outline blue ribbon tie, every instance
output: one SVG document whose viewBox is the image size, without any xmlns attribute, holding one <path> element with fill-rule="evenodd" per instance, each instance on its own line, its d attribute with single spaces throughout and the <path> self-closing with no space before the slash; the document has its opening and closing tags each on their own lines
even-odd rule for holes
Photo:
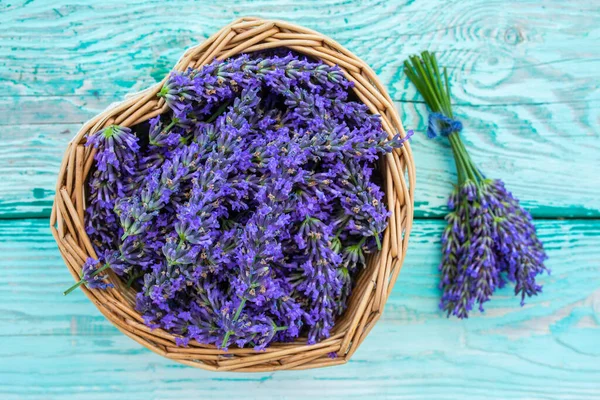
<svg viewBox="0 0 600 400">
<path fill-rule="evenodd" d="M 427 136 L 430 138 L 434 138 L 440 136 L 446 137 L 453 132 L 458 132 L 462 131 L 463 127 L 462 122 L 448 117 L 441 113 L 429 113 Z"/>
</svg>

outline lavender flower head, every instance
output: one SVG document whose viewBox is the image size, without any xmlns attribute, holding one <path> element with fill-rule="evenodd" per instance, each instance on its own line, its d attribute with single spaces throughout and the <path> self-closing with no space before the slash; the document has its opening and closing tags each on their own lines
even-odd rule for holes
<svg viewBox="0 0 600 400">
<path fill-rule="evenodd" d="M 515 283 L 515 293 L 521 297 L 521 306 L 527 297 L 537 295 L 543 288 L 535 282 L 536 276 L 548 270 L 544 265 L 546 257 L 529 213 L 523 209 L 511 193 L 505 190 L 503 182 L 499 180 L 482 179 L 476 181 L 468 180 L 454 190 L 448 202 L 450 213 L 445 217 L 448 224 L 442 235 L 443 260 L 440 265 L 442 276 L 440 286 L 443 291 L 440 307 L 450 315 L 454 315 L 460 318 L 466 318 L 476 303 L 482 312 L 484 303 L 489 301 L 494 291 L 504 286 L 508 281 Z"/>
<path fill-rule="evenodd" d="M 100 260 L 89 257 L 82 266 L 81 279 L 62 294 L 67 295 L 81 285 L 84 284 L 90 289 L 105 289 L 113 287 L 113 285 L 105 281 L 107 277 L 103 272 L 112 266 L 108 263 L 102 264 L 101 260 Z"/>
</svg>

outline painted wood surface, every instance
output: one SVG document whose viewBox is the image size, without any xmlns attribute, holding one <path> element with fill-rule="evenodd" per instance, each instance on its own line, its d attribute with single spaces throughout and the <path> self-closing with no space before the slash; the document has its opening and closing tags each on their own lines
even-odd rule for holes
<svg viewBox="0 0 600 400">
<path fill-rule="evenodd" d="M 43 219 L 0 221 L 0 377 L 0 398 L 4 400 L 28 398 L 124 399 L 285 398 L 370 398 L 467 399 L 471 398 L 600 399 L 600 280 L 600 220 L 538 221 L 540 235 L 548 250 L 553 275 L 541 277 L 545 292 L 521 308 L 508 287 L 498 292 L 483 314 L 474 313 L 469 320 L 461 321 L 446 318 L 438 312 L 437 265 L 442 220 L 418 220 L 404 267 L 380 321 L 348 364 L 320 370 L 266 374 L 214 373 L 180 366 L 146 350 L 116 330 L 79 291 L 63 298 L 62 291 L 72 283 Z"/>
<path fill-rule="evenodd" d="M 182 1 L 0 0 L 0 275 L 0 399 L 47 398 L 103 399 L 236 398 L 384 398 L 463 399 L 469 398 L 600 399 L 600 57 L 600 8 L 595 2 L 476 0 L 322 0 Z M 348 365 L 322 370 L 268 374 L 216 374 L 181 366 L 148 352 L 113 328 L 80 292 L 63 298 L 62 290 L 72 282 L 49 233 L 47 223 L 57 172 L 64 148 L 83 122 L 107 106 L 162 79 L 186 48 L 200 42 L 223 25 L 242 15 L 285 19 L 316 29 L 336 39 L 371 65 L 387 87 L 407 127 L 418 131 L 413 141 L 418 177 L 415 226 L 406 262 L 382 319 Z M 478 164 L 492 177 L 501 177 L 534 215 L 549 252 L 552 275 L 541 278 L 546 291 L 521 308 L 508 287 L 497 294 L 484 313 L 463 322 L 446 318 L 437 310 L 439 243 L 445 199 L 454 179 L 451 156 L 444 142 L 425 140 L 426 110 L 402 72 L 401 63 L 407 56 L 424 49 L 434 50 L 449 69 L 457 112 L 465 124 L 465 140 Z"/>
<path fill-rule="evenodd" d="M 521 200 L 537 217 L 600 217 L 599 153 L 600 91 L 600 8 L 592 2 L 536 1 L 513 2 L 481 0 L 463 1 L 428 0 L 352 1 L 335 0 L 300 2 L 289 0 L 223 1 L 134 1 L 122 6 L 122 1 L 110 0 L 101 2 L 45 0 L 1 2 L 0 65 L 0 171 L 5 183 L 0 186 L 0 218 L 48 216 L 53 192 L 54 176 L 66 144 L 83 122 L 126 94 L 138 91 L 161 79 L 184 51 L 239 15 L 257 15 L 270 18 L 284 18 L 327 33 L 368 62 L 376 71 L 394 99 L 406 126 L 419 132 L 413 141 L 418 172 L 416 216 L 440 217 L 454 178 L 452 159 L 445 143 L 424 139 L 426 110 L 403 74 L 401 64 L 407 56 L 423 49 L 437 50 L 441 63 L 449 68 L 458 116 L 465 120 L 465 138 L 477 162 L 490 177 L 502 177 Z"/>
</svg>

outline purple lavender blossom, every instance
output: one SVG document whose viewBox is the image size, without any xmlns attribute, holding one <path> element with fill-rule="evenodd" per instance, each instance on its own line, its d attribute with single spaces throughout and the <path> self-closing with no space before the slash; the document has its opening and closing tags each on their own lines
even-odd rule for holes
<svg viewBox="0 0 600 400">
<path fill-rule="evenodd" d="M 476 183 L 470 179 L 453 191 L 448 203 L 451 211 L 446 217 L 448 224 L 442 236 L 443 259 L 440 268 L 442 279 L 440 286 L 443 290 L 440 307 L 450 315 L 454 315 L 460 318 L 466 318 L 476 303 L 482 312 L 484 303 L 489 301 L 496 288 L 504 287 L 507 280 L 515 283 L 515 294 L 520 295 L 523 306 L 525 298 L 541 293 L 541 286 L 535 282 L 536 276 L 548 270 L 543 264 L 546 257 L 529 214 L 521 208 L 518 202 L 504 187 L 503 181 L 484 179 Z"/>
<path fill-rule="evenodd" d="M 101 275 L 101 271 L 107 268 L 105 267 L 103 268 L 98 260 L 89 257 L 82 267 L 82 278 L 87 287 L 91 289 L 105 289 L 113 286 L 111 284 L 104 282 L 105 276 Z"/>
<path fill-rule="evenodd" d="M 543 263 L 547 258 L 532 221 L 531 215 L 521 207 L 518 200 L 509 192 L 505 189 L 504 184 L 501 180 L 487 180 L 483 181 L 481 187 L 483 202 L 493 209 L 493 229 L 495 233 L 495 250 L 501 270 L 506 273 L 508 280 L 515 283 L 515 294 L 521 296 L 521 305 L 523 305 L 526 297 L 534 296 L 541 292 L 542 288 L 535 280 L 536 276 L 544 272 L 550 272 Z"/>
<path fill-rule="evenodd" d="M 100 274 L 103 270 L 107 269 L 107 266 L 101 266 L 100 261 L 90 257 L 87 259 L 82 268 L 82 279 L 88 288 L 93 289 L 105 289 L 113 286 L 111 284 L 104 282 L 107 276 Z"/>
<path fill-rule="evenodd" d="M 112 125 L 88 137 L 87 145 L 95 147 L 97 152 L 94 158 L 96 162 L 96 169 L 93 173 L 88 185 L 90 192 L 90 201 L 86 212 L 91 217 L 86 219 L 86 230 L 97 250 L 103 249 L 103 244 L 107 244 L 109 248 L 117 243 L 116 233 L 118 229 L 117 219 L 113 210 L 117 198 L 123 197 L 130 194 L 130 183 L 137 171 L 137 156 L 139 149 L 137 137 L 127 128 Z"/>
</svg>

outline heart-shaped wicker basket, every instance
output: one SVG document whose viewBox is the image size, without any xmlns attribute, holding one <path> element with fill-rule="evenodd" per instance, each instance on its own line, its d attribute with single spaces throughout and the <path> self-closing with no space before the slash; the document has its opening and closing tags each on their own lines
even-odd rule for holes
<svg viewBox="0 0 600 400">
<path fill-rule="evenodd" d="M 144 325 L 142 317 L 135 309 L 135 291 L 128 287 L 113 273 L 109 271 L 109 279 L 115 288 L 104 290 L 90 290 L 82 285 L 81 290 L 119 330 L 142 345 L 163 356 L 191 366 L 218 371 L 244 371 L 251 372 L 316 368 L 346 363 L 372 328 L 380 316 L 401 268 L 408 245 L 408 239 L 412 224 L 415 180 L 415 168 L 409 144 L 405 143 L 403 147 L 384 157 L 380 164 L 385 184 L 386 199 L 391 215 L 381 251 L 370 255 L 365 269 L 361 274 L 350 299 L 347 310 L 336 322 L 331 337 L 311 346 L 302 338 L 292 343 L 275 343 L 262 352 L 257 352 L 250 348 L 231 348 L 226 352 L 213 346 L 190 342 L 189 347 L 176 347 L 174 335 L 160 329 L 152 330 Z M 383 126 L 390 138 L 398 132 L 404 138 L 405 132 L 392 101 L 370 67 L 353 54 L 331 39 L 314 31 L 281 21 L 269 21 L 256 18 L 242 18 L 226 26 L 202 44 L 186 51 L 173 70 L 181 71 L 191 68 L 199 68 L 215 59 L 224 59 L 240 53 L 284 47 L 320 60 L 330 65 L 337 64 L 349 80 L 354 81 L 354 93 L 375 114 L 380 114 Z M 101 113 L 86 123 L 68 146 L 60 169 L 50 223 L 52 232 L 65 262 L 73 277 L 78 281 L 83 263 L 89 256 L 98 258 L 84 229 L 85 197 L 85 183 L 93 163 L 95 150 L 84 145 L 87 135 L 112 124 L 132 126 L 166 112 L 166 104 L 157 95 L 165 80 L 145 91 Z"/>
</svg>

